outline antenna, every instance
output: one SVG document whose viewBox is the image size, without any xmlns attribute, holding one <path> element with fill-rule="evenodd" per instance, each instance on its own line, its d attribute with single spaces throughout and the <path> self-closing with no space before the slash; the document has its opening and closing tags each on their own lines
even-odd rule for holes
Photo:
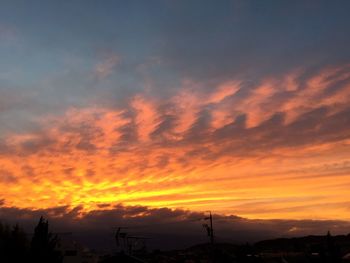
<svg viewBox="0 0 350 263">
<path fill-rule="evenodd" d="M 146 247 L 145 241 L 151 238 L 147 237 L 138 236 L 130 235 L 125 232 L 121 232 L 122 229 L 127 229 L 131 227 L 118 227 L 115 234 L 115 237 L 117 248 L 121 248 L 122 251 L 124 251 L 130 255 L 133 253 L 134 248 L 135 248 L 139 245 L 141 240 L 142 250 Z M 120 239 L 124 240 L 121 244 Z"/>
</svg>

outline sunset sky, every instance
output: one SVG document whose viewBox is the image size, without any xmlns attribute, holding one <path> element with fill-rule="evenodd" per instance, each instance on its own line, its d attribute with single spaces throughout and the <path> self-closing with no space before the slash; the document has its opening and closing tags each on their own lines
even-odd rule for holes
<svg viewBox="0 0 350 263">
<path fill-rule="evenodd" d="M 178 0 L 122 1 L 50 1 L 2 0 L 0 10 L 0 203 L 2 216 L 11 211 L 55 211 L 65 215 L 79 207 L 78 217 L 91 213 L 114 211 L 115 207 L 145 207 L 131 216 L 141 217 L 154 209 L 168 208 L 194 212 L 212 211 L 223 216 L 233 215 L 249 219 L 350 220 L 350 1 L 228 1 Z"/>
</svg>

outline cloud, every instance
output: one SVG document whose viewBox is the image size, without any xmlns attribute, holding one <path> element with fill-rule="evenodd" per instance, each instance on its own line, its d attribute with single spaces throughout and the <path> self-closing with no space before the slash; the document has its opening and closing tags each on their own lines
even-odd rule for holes
<svg viewBox="0 0 350 263">
<path fill-rule="evenodd" d="M 349 52 L 337 52 L 344 49 L 344 44 L 350 41 L 349 37 L 342 34 L 349 23 L 342 9 L 324 2 L 317 5 L 301 3 L 291 4 L 282 3 L 278 4 L 259 4 L 225 1 L 218 4 L 211 1 L 202 1 L 199 8 L 198 2 L 194 1 L 186 4 L 180 3 L 172 4 L 168 3 L 167 14 L 167 19 L 161 21 L 162 38 L 165 43 L 160 51 L 162 58 L 170 69 L 185 77 L 190 76 L 195 79 L 208 81 L 228 79 L 234 77 L 244 76 L 254 81 L 264 76 L 285 73 L 302 65 L 315 69 L 327 65 L 345 62 L 349 59 Z M 324 21 L 325 16 L 338 18 Z"/>
<path fill-rule="evenodd" d="M 219 4 L 210 0 L 198 2 L 184 3 L 167 1 L 163 3 L 142 4 L 141 8 L 136 8 L 133 4 L 105 3 L 94 6 L 84 4 L 84 12 L 78 14 L 74 11 L 82 7 L 80 2 L 65 5 L 60 3 L 54 4 L 34 4 L 46 17 L 38 17 L 34 11 L 24 12 L 27 8 L 25 3 L 15 3 L 16 9 L 10 1 L 4 4 L 2 14 L 4 21 L 0 28 L 1 35 L 11 35 L 14 30 L 11 17 L 24 17 L 15 26 L 21 30 L 23 40 L 18 47 L 13 45 L 1 51 L 7 56 L 3 60 L 3 70 L 14 72 L 6 80 L 19 87 L 21 92 L 34 91 L 36 99 L 31 105 L 41 105 L 40 113 L 54 112 L 72 107 L 88 106 L 92 104 L 105 106 L 123 102 L 144 88 L 151 90 L 152 96 L 163 96 L 178 92 L 179 83 L 184 79 L 190 79 L 196 82 L 201 82 L 204 93 L 211 90 L 214 86 L 237 79 L 254 83 L 268 76 L 277 76 L 302 67 L 308 68 L 313 74 L 326 66 L 348 63 L 349 57 L 348 48 L 350 39 L 346 33 L 349 20 L 346 11 L 349 4 L 333 5 L 325 2 L 317 4 L 299 3 L 295 4 L 283 3 L 272 5 L 224 1 Z M 218 123 L 228 123 L 227 117 L 220 109 L 217 114 L 221 119 Z M 263 114 L 256 109 L 256 118 Z M 252 126 L 255 120 L 248 120 Z"/>
<path fill-rule="evenodd" d="M 6 184 L 12 184 L 17 182 L 17 178 L 9 171 L 5 170 L 0 170 L 0 182 Z"/>
<path fill-rule="evenodd" d="M 94 71 L 94 75 L 99 79 L 103 79 L 107 77 L 112 74 L 113 71 L 117 65 L 120 61 L 120 57 L 116 55 L 112 54 L 106 58 L 101 62 L 96 65 Z"/>
<path fill-rule="evenodd" d="M 0 24 L 0 39 L 3 45 L 6 44 L 13 44 L 18 38 L 18 29 L 12 25 L 4 24 Z"/>
<path fill-rule="evenodd" d="M 147 243 L 150 248 L 160 248 L 165 249 L 182 248 L 202 242 L 208 242 L 206 234 L 202 226 L 208 214 L 185 210 L 162 208 L 149 208 L 141 206 L 109 205 L 100 209 L 84 213 L 81 207 L 70 208 L 62 207 L 35 210 L 4 206 L 0 207 L 1 220 L 10 223 L 16 222 L 24 226 L 27 231 L 31 231 L 41 215 L 49 219 L 52 232 L 72 232 L 72 237 L 93 248 L 114 248 L 113 235 L 117 228 L 122 226 L 128 228 L 123 230 L 132 235 L 146 236 L 150 238 Z M 238 243 L 253 242 L 267 238 L 287 237 L 313 234 L 324 235 L 329 230 L 334 234 L 343 234 L 348 232 L 349 222 L 337 220 L 320 221 L 314 220 L 251 220 L 231 215 L 227 216 L 213 214 L 215 235 L 217 242 L 233 242 Z"/>
<path fill-rule="evenodd" d="M 64 114 L 49 115 L 37 121 L 38 130 L 30 133 L 10 134 L 2 140 L 0 165 L 20 182 L 11 188 L 5 183 L 0 184 L 9 204 L 23 208 L 29 207 L 46 208 L 65 205 L 72 206 L 82 205 L 86 211 L 98 208 L 102 204 L 120 202 L 126 205 L 167 206 L 173 208 L 180 207 L 201 211 L 213 205 L 221 213 L 232 212 L 246 204 L 245 199 L 253 198 L 257 209 L 240 209 L 239 215 L 248 217 L 317 218 L 336 218 L 336 214 L 341 213 L 348 219 L 350 215 L 343 202 L 349 197 L 345 186 L 350 183 L 345 175 L 349 170 L 347 164 L 340 170 L 332 164 L 348 162 L 349 129 L 350 125 L 350 80 L 348 74 L 348 65 L 322 69 L 313 74 L 300 70 L 254 83 L 246 83 L 242 80 L 229 80 L 215 86 L 209 91 L 204 91 L 200 82 L 186 80 L 177 94 L 167 98 L 151 97 L 146 92 L 137 94 L 124 105 L 112 108 L 100 106 L 68 109 Z M 325 196 L 335 205 L 324 214 L 320 211 L 314 212 L 312 205 L 318 206 L 326 203 Z M 334 192 L 331 184 L 335 178 L 344 184 Z M 259 205 L 261 201 L 268 202 L 267 208 L 275 202 L 277 206 L 269 212 L 265 207 Z M 316 176 L 321 177 L 315 184 L 309 181 Z M 27 166 L 30 170 L 20 168 L 17 163 Z M 287 201 L 292 195 L 301 198 Z M 23 192 L 24 200 L 19 197 L 18 192 Z M 297 208 L 283 210 L 284 206 Z M 309 196 L 318 196 L 314 200 Z"/>
<path fill-rule="evenodd" d="M 349 199 L 349 175 L 350 58 L 349 15 L 349 4 L 285 2 L 271 4 L 234 1 L 167 1 L 139 4 L 110 2 L 93 4 L 77 1 L 67 4 L 34 2 L 29 9 L 26 3 L 5 2 L 0 10 L 0 51 L 2 59 L 0 65 L 0 194 L 8 206 L 24 209 L 49 209 L 54 207 L 81 208 L 85 212 L 103 209 L 112 203 L 188 209 L 195 211 L 212 210 L 222 214 L 232 213 L 249 218 L 311 218 L 326 219 L 339 218 L 350 219 L 350 212 L 345 202 Z M 316 208 L 325 205 L 326 211 Z"/>
</svg>

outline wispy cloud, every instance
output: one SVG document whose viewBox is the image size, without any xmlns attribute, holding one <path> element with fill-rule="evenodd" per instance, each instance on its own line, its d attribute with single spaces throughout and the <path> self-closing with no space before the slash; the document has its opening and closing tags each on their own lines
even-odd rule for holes
<svg viewBox="0 0 350 263">
<path fill-rule="evenodd" d="M 229 213 L 235 211 L 241 216 L 268 218 L 274 217 L 289 218 L 333 218 L 341 212 L 343 218 L 350 218 L 349 211 L 344 202 L 348 197 L 347 186 L 350 182 L 347 176 L 342 176 L 350 171 L 347 148 L 350 142 L 348 134 L 349 122 L 350 80 L 348 74 L 348 65 L 324 69 L 319 72 L 305 77 L 302 71 L 264 80 L 248 87 L 244 80 L 231 80 L 219 84 L 204 93 L 200 82 L 184 81 L 179 92 L 168 98 L 151 97 L 144 93 L 139 93 L 130 99 L 127 105 L 112 108 L 94 107 L 70 109 L 63 115 L 51 115 L 38 122 L 40 132 L 13 134 L 5 138 L 2 146 L 0 161 L 2 167 L 18 182 L 14 185 L 8 180 L 1 181 L 2 194 L 9 206 L 47 208 L 62 205 L 76 206 L 81 204 L 87 210 L 96 209 L 100 203 L 121 202 L 130 205 L 140 204 L 155 207 L 181 207 L 198 210 L 215 207 L 218 212 Z M 314 208 L 327 203 L 332 204 L 326 212 Z M 343 184 L 334 191 L 331 184 L 335 178 Z M 312 181 L 315 176 L 320 176 L 316 182 Z M 281 209 L 286 206 L 294 209 Z"/>
<path fill-rule="evenodd" d="M 118 55 L 112 54 L 111 54 L 102 61 L 96 64 L 95 68 L 94 69 L 94 74 L 98 79 L 102 79 L 106 78 L 113 73 L 113 72 L 118 64 L 121 60 L 121 59 Z"/>
</svg>

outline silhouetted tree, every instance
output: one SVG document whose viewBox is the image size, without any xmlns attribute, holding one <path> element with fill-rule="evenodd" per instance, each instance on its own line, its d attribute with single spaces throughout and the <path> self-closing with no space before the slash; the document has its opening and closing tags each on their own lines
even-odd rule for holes
<svg viewBox="0 0 350 263">
<path fill-rule="evenodd" d="M 31 261 L 37 263 L 46 263 L 48 262 L 53 263 L 57 263 L 62 262 L 62 257 L 60 253 L 55 249 L 57 245 L 58 241 L 57 235 L 53 235 L 53 234 L 49 232 L 49 226 L 48 221 L 41 217 L 38 224 L 35 228 L 33 237 L 31 242 L 30 251 Z"/>
<path fill-rule="evenodd" d="M 0 262 L 7 263 L 7 262 L 11 263 L 20 262 L 25 262 L 27 258 L 28 252 L 26 244 L 27 244 L 26 236 L 23 230 L 16 224 L 11 230 L 11 227 L 0 223 Z"/>
</svg>

